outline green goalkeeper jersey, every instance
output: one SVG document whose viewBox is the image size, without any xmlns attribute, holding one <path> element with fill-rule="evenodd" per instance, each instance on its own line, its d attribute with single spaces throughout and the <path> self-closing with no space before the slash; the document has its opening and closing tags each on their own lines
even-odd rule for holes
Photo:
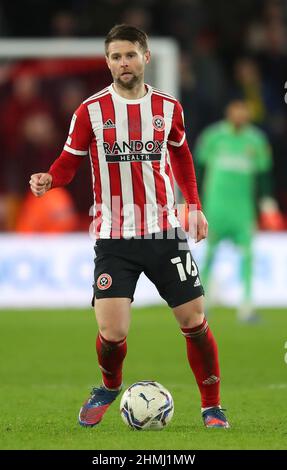
<svg viewBox="0 0 287 470">
<path fill-rule="evenodd" d="M 207 128 L 199 138 L 195 150 L 195 158 L 198 165 L 206 167 L 202 193 L 203 207 L 207 217 L 214 219 L 215 214 L 217 220 L 224 220 L 225 217 L 244 220 L 245 222 L 254 221 L 256 216 L 255 191 L 256 174 L 270 171 L 271 165 L 271 154 L 270 147 L 264 134 L 257 128 L 249 124 L 237 131 L 232 124 L 227 121 L 222 121 Z"/>
</svg>

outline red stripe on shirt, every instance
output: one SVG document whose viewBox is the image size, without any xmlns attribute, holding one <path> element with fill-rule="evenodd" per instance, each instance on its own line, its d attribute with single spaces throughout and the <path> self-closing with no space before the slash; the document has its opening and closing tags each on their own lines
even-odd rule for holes
<svg viewBox="0 0 287 470">
<path fill-rule="evenodd" d="M 146 199 L 146 195 L 143 177 L 142 164 L 141 162 L 134 162 L 131 166 L 132 181 L 133 187 L 133 196 L 135 208 L 135 217 L 136 233 L 139 234 L 146 233 L 147 229 L 145 209 Z M 140 105 L 138 104 L 133 105 L 128 103 L 127 108 L 128 121 L 129 137 L 129 141 L 134 140 L 141 140 L 142 136 L 142 126 Z"/>
<path fill-rule="evenodd" d="M 122 236 L 123 218 L 123 203 L 120 170 L 119 163 L 109 163 L 108 166 L 109 170 L 111 205 L 111 216 L 112 220 L 111 237 L 116 238 Z M 109 118 L 116 126 L 115 117 L 115 113 L 113 101 L 111 95 L 108 95 L 99 101 L 101 109 L 103 121 L 103 125 Z M 103 130 L 104 143 L 105 142 L 109 143 L 111 148 L 117 139 L 116 128 L 108 128 Z"/>
<path fill-rule="evenodd" d="M 166 209 L 167 202 L 166 189 L 164 179 L 160 172 L 160 162 L 153 162 L 152 164 L 154 172 L 154 176 L 156 192 L 156 196 L 158 208 L 159 225 L 162 230 L 167 230 L 170 226 L 167 219 L 167 213 Z M 156 116 L 163 116 L 163 98 L 153 94 L 151 98 L 152 110 L 153 117 Z M 154 140 L 157 140 L 161 142 L 164 140 L 164 130 L 160 131 L 154 128 Z M 165 152 L 162 158 L 166 159 L 166 155 Z"/>
</svg>

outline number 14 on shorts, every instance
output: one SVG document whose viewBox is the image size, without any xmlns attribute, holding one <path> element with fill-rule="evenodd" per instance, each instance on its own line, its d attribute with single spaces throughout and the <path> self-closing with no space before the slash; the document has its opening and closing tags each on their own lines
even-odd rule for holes
<svg viewBox="0 0 287 470">
<path fill-rule="evenodd" d="M 187 279 L 187 275 L 196 276 L 198 275 L 198 271 L 195 262 L 191 259 L 191 255 L 190 253 L 186 253 L 185 266 L 183 260 L 178 256 L 174 258 L 171 258 L 171 263 L 176 265 L 181 282 L 182 281 L 186 281 Z"/>
</svg>

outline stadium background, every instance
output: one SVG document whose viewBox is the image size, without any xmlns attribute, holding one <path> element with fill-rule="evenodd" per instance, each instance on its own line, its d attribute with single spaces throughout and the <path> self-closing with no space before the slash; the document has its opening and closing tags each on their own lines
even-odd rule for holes
<svg viewBox="0 0 287 470">
<path fill-rule="evenodd" d="M 217 284 L 214 288 L 214 301 L 220 305 L 210 319 L 219 341 L 225 375 L 225 397 L 237 426 L 232 437 L 206 439 L 197 422 L 193 404 L 192 428 L 177 426 L 163 437 L 144 438 L 140 443 L 128 434 L 112 448 L 193 448 L 285 448 L 283 398 L 286 391 L 287 303 L 287 165 L 286 120 L 287 40 L 287 3 L 283 0 L 237 0 L 231 3 L 220 0 L 144 0 L 135 2 L 119 0 L 93 1 L 86 0 L 13 2 L 1 0 L 0 10 L 0 322 L 4 337 L 1 343 L 2 371 L 4 379 L 2 402 L 7 404 L 2 415 L 3 443 L 0 448 L 110 448 L 102 435 L 96 445 L 91 433 L 84 439 L 74 427 L 74 415 L 88 381 L 94 381 L 95 359 L 92 348 L 95 326 L 90 310 L 57 310 L 56 307 L 89 307 L 93 264 L 93 243 L 89 234 L 92 193 L 87 184 L 91 180 L 88 160 L 70 186 L 39 208 L 29 196 L 28 183 L 30 174 L 46 169 L 60 152 L 66 137 L 72 113 L 81 101 L 110 82 L 103 57 L 67 54 L 67 57 L 21 57 L 11 53 L 27 40 L 41 48 L 41 40 L 75 41 L 101 39 L 115 23 L 126 22 L 144 29 L 152 39 L 171 39 L 179 57 L 170 64 L 175 73 L 176 95 L 183 103 L 188 140 L 192 149 L 197 136 L 204 127 L 222 117 L 225 104 L 236 95 L 249 101 L 254 122 L 268 134 L 273 150 L 274 194 L 283 217 L 282 230 L 270 233 L 258 222 L 260 232 L 254 243 L 255 259 L 254 299 L 262 314 L 262 324 L 251 326 L 237 325 L 232 307 L 237 305 L 240 294 L 237 251 L 228 245 L 223 245 L 216 262 Z M 127 383 L 151 377 L 164 383 L 181 403 L 175 418 L 175 424 L 188 415 L 186 371 L 183 365 L 171 380 L 169 372 L 184 360 L 184 351 L 174 324 L 167 317 L 165 307 L 135 309 L 127 369 Z M 136 306 L 151 306 L 161 300 L 144 278 L 137 288 Z M 138 328 L 151 339 L 152 347 L 148 350 L 136 351 Z M 164 350 L 169 343 L 178 351 L 166 368 Z M 193 251 L 199 266 L 205 250 L 203 243 Z M 106 420 L 112 434 L 117 426 L 117 413 Z M 66 399 L 68 404 L 54 420 L 52 406 L 64 406 Z M 268 425 L 265 411 L 268 406 L 277 408 Z M 159 349 L 157 335 L 164 325 L 166 329 Z M 244 432 L 244 419 L 248 420 L 251 410 L 255 413 Z M 142 360 L 144 352 L 158 367 Z M 149 72 L 151 81 L 157 78 L 157 68 Z M 64 437 L 60 444 L 57 437 L 61 432 Z M 191 442 L 184 439 L 192 432 Z M 46 306 L 54 310 L 34 309 Z M 243 407 L 243 418 L 239 412 L 239 406 Z M 262 435 L 255 432 L 259 424 Z"/>
</svg>

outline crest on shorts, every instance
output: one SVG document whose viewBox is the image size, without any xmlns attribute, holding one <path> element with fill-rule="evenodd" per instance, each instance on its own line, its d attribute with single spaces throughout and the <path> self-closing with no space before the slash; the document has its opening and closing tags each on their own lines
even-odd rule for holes
<svg viewBox="0 0 287 470">
<path fill-rule="evenodd" d="M 104 273 L 100 275 L 97 280 L 97 287 L 101 290 L 105 290 L 109 288 L 112 284 L 112 278 L 109 274 L 105 273 Z"/>
<path fill-rule="evenodd" d="M 153 117 L 152 124 L 154 129 L 158 131 L 163 131 L 165 128 L 165 122 L 163 117 L 159 115 L 157 115 Z"/>
</svg>

